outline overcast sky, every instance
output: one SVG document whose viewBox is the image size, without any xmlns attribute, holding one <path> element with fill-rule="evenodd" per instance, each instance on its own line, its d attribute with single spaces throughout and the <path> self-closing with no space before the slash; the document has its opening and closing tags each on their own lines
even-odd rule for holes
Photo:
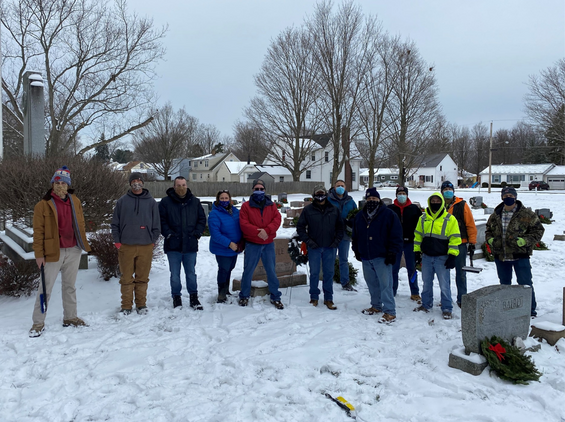
<svg viewBox="0 0 565 422">
<path fill-rule="evenodd" d="M 486 124 L 494 120 L 494 130 L 511 127 L 523 117 L 523 100 L 529 75 L 537 74 L 565 56 L 565 0 L 357 0 L 366 15 L 377 15 L 384 29 L 390 33 L 414 40 L 425 60 L 435 66 L 441 104 L 447 121 L 470 127 L 481 121 Z M 158 66 L 159 77 L 155 84 L 161 104 L 170 101 L 175 108 L 185 107 L 186 111 L 204 123 L 213 124 L 225 135 L 233 136 L 233 123 L 243 119 L 243 110 L 255 94 L 253 77 L 259 70 L 270 41 L 286 27 L 302 25 L 305 17 L 312 14 L 316 0 L 129 0 L 130 9 L 141 15 L 152 17 L 156 25 L 169 25 L 169 31 L 165 40 L 166 60 Z"/>
</svg>

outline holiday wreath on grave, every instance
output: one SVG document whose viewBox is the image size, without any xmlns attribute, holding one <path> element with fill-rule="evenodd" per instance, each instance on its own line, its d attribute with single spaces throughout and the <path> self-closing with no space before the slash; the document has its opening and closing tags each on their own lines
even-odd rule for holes
<svg viewBox="0 0 565 422">
<path fill-rule="evenodd" d="M 543 215 L 539 215 L 540 222 L 543 224 L 551 224 L 552 222 L 552 220 L 548 218 Z"/>
<path fill-rule="evenodd" d="M 549 249 L 546 244 L 542 241 L 540 241 L 536 243 L 533 248 L 535 250 L 549 250 Z"/>
<path fill-rule="evenodd" d="M 542 374 L 537 369 L 530 356 L 523 355 L 519 348 L 508 343 L 497 336 L 490 337 L 490 339 L 486 338 L 482 341 L 481 346 L 482 353 L 487 360 L 490 367 L 490 371 L 496 373 L 500 378 L 516 384 L 528 385 L 530 381 L 538 381 Z"/>
</svg>

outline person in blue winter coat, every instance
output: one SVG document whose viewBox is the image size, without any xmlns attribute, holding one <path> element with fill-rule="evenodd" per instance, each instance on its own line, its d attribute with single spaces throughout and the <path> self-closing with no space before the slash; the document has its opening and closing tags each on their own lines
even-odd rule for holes
<svg viewBox="0 0 565 422">
<path fill-rule="evenodd" d="M 350 234 L 351 230 L 348 231 L 350 224 L 347 217 L 352 210 L 357 209 L 357 205 L 351 196 L 349 196 L 345 188 L 345 182 L 341 179 L 336 181 L 334 187 L 329 190 L 328 197 L 328 201 L 333 205 L 338 208 L 342 217 L 345 229 L 343 238 L 338 245 L 338 251 L 340 280 L 343 290 L 352 291 L 356 291 L 349 282 L 349 263 L 348 259 L 351 242 Z M 353 220 L 351 218 L 351 226 Z"/>
<path fill-rule="evenodd" d="M 392 271 L 397 255 L 401 252 L 403 244 L 403 235 L 400 221 L 393 211 L 384 206 L 375 187 L 367 189 L 365 197 L 366 201 L 365 206 L 355 217 L 352 236 L 352 248 L 358 261 L 362 261 L 363 274 L 371 295 L 371 307 L 362 311 L 365 315 L 375 315 L 383 312 L 382 317 L 377 321 L 383 323 L 392 323 L 396 318 L 395 302 L 393 292 L 393 282 Z"/>
<path fill-rule="evenodd" d="M 217 282 L 218 286 L 218 294 L 217 303 L 226 303 L 229 292 L 229 285 L 232 271 L 236 264 L 238 253 L 238 243 L 241 241 L 242 235 L 239 222 L 239 210 L 232 205 L 231 196 L 228 190 L 222 190 L 217 193 L 216 200 L 213 204 L 212 210 L 208 217 L 208 224 L 210 235 L 209 251 L 215 255 L 218 266 Z"/>
</svg>

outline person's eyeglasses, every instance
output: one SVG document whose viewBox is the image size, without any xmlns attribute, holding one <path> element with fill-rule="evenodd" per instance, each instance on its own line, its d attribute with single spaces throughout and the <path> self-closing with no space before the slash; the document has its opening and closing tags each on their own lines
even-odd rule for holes
<svg viewBox="0 0 565 422">
<path fill-rule="evenodd" d="M 229 194 L 229 190 L 220 190 L 218 193 L 218 195 L 224 193 L 225 193 Z"/>
<path fill-rule="evenodd" d="M 263 191 L 266 189 L 262 188 L 254 188 L 254 191 Z"/>
</svg>

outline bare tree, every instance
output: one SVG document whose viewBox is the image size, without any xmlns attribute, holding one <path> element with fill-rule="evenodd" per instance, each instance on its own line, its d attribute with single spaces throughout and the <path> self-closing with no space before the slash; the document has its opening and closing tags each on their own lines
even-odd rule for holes
<svg viewBox="0 0 565 422">
<path fill-rule="evenodd" d="M 48 155 L 69 151 L 81 134 L 86 138 L 96 139 L 99 133 L 106 132 L 107 138 L 102 142 L 107 144 L 120 139 L 151 122 L 152 117 L 148 113 L 153 101 L 151 86 L 155 65 L 165 54 L 161 43 L 167 28 L 156 29 L 151 20 L 127 13 L 126 0 L 105 1 L 85 0 L 4 0 L 2 7 L 1 21 L 6 35 L 2 38 L 3 58 L 3 72 L 2 88 L 7 98 L 7 107 L 15 120 L 23 121 L 23 113 L 20 104 L 24 71 L 31 68 L 41 69 L 45 83 L 47 136 L 46 151 Z M 76 152 L 80 155 L 102 144 L 99 140 Z"/>
<path fill-rule="evenodd" d="M 361 87 L 363 79 L 372 68 L 376 51 L 373 44 L 380 29 L 376 19 L 372 17 L 364 18 L 360 7 L 355 5 L 353 1 L 346 1 L 340 5 L 334 14 L 332 0 L 326 0 L 317 4 L 313 16 L 305 22 L 312 40 L 315 63 L 321 97 L 319 104 L 324 112 L 326 125 L 332 134 L 331 141 L 333 148 L 332 185 L 336 181 L 345 163 L 350 157 L 350 135 L 356 136 L 355 120 Z"/>
<path fill-rule="evenodd" d="M 398 76 L 395 83 L 393 99 L 390 103 L 391 120 L 395 127 L 388 147 L 392 157 L 396 157 L 396 161 L 399 171 L 399 184 L 404 185 L 406 177 L 406 170 L 418 168 L 422 155 L 428 153 L 428 147 L 441 116 L 440 107 L 438 100 L 438 89 L 434 74 L 434 68 L 423 60 L 414 42 L 409 41 L 397 44 L 397 53 L 394 58 Z"/>
<path fill-rule="evenodd" d="M 201 124 L 198 129 L 197 140 L 197 145 L 199 148 L 200 153 L 197 155 L 202 155 L 213 154 L 218 151 L 218 147 L 221 143 L 222 137 L 221 133 L 214 125 L 210 124 Z"/>
<path fill-rule="evenodd" d="M 548 144 L 554 147 L 553 152 L 553 161 L 563 164 L 565 157 L 565 58 L 559 60 L 556 65 L 541 71 L 540 76 L 534 75 L 530 76 L 528 84 L 529 91 L 526 95 L 525 100 L 525 104 L 526 112 L 530 120 L 548 140 Z"/>
<path fill-rule="evenodd" d="M 135 157 L 153 166 L 158 174 L 168 180 L 171 173 L 179 168 L 181 159 L 187 157 L 194 146 L 198 129 L 198 120 L 187 114 L 183 108 L 175 112 L 170 103 L 155 112 L 155 118 L 149 125 L 134 134 Z"/>
<path fill-rule="evenodd" d="M 269 150 L 269 160 L 288 169 L 292 174 L 294 181 L 298 181 L 301 174 L 315 163 L 308 159 L 316 143 L 308 136 L 315 133 L 319 124 L 319 115 L 316 102 L 318 91 L 314 70 L 314 58 L 312 52 L 312 45 L 309 33 L 301 29 L 287 28 L 273 40 L 264 59 L 260 72 L 255 77 L 255 83 L 258 90 L 258 95 L 244 112 L 252 125 L 260 129 L 266 140 L 272 141 Z"/>
<path fill-rule="evenodd" d="M 450 131 L 451 145 L 450 152 L 451 150 L 451 155 L 458 167 L 458 172 L 460 177 L 463 178 L 465 171 L 469 171 L 470 167 L 470 158 L 472 154 L 472 148 L 471 135 L 468 127 L 460 127 L 455 124 L 451 124 L 449 129 Z"/>
<path fill-rule="evenodd" d="M 475 174 L 478 178 L 481 171 L 488 167 L 490 142 L 490 132 L 486 125 L 481 122 L 479 122 L 472 127 L 471 132 L 471 137 L 473 152 L 470 158 L 470 164 L 471 168 L 469 170 Z"/>
<path fill-rule="evenodd" d="M 382 142 L 391 135 L 391 127 L 393 123 L 388 112 L 390 99 L 396 82 L 398 68 L 393 65 L 393 56 L 395 52 L 395 45 L 399 39 L 376 33 L 377 37 L 372 43 L 378 54 L 374 56 L 373 68 L 363 76 L 358 110 L 359 114 L 358 120 L 359 130 L 358 134 L 366 141 L 356 143 L 357 148 L 361 153 L 369 169 L 369 186 L 372 187 L 374 182 L 374 175 L 380 166 L 383 158 L 382 149 Z"/>
<path fill-rule="evenodd" d="M 232 152 L 240 159 L 251 161 L 261 164 L 265 159 L 268 152 L 268 148 L 264 141 L 265 138 L 260 128 L 251 123 L 238 121 L 234 127 L 234 140 L 231 146 Z"/>
</svg>

